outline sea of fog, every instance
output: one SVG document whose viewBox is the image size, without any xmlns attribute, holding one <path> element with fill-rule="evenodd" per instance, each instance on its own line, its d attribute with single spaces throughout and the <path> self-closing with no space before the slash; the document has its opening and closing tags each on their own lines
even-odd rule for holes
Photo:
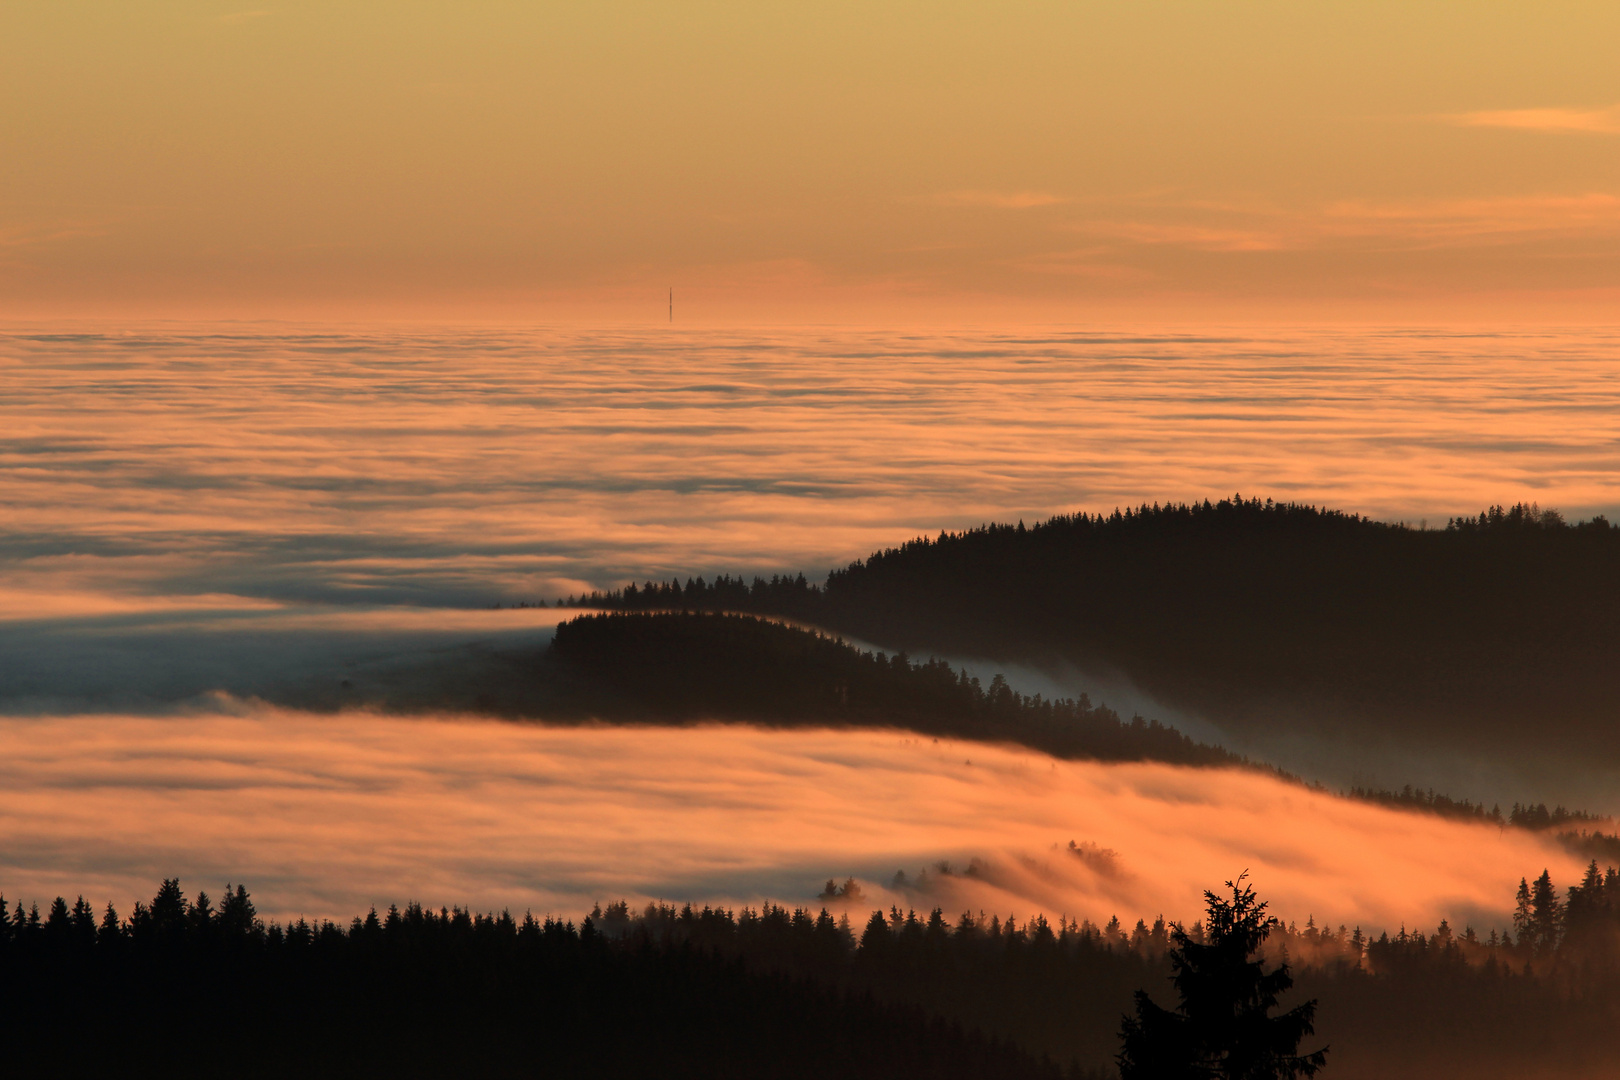
<svg viewBox="0 0 1620 1080">
<path fill-rule="evenodd" d="M 0 611 L 14 617 L 52 617 L 242 602 L 478 606 L 660 575 L 790 569 L 815 573 L 908 537 L 992 521 L 1244 492 L 1437 525 L 1449 516 L 1523 498 L 1581 515 L 1620 508 L 1620 331 L 1501 335 L 1388 332 L 1144 336 L 1074 331 L 1036 335 L 698 331 L 304 332 L 267 325 L 193 331 L 0 333 Z"/>
<path fill-rule="evenodd" d="M 1501 908 L 1519 876 L 1563 857 L 1476 832 L 1206 773 L 1047 762 L 1008 752 L 937 751 L 880 736 L 570 730 L 303 712 L 295 704 L 346 682 L 419 680 L 546 644 L 558 612 L 509 606 L 669 574 L 805 572 L 810 575 L 918 534 L 1061 512 L 1244 492 L 1432 525 L 1495 502 L 1535 501 L 1576 516 L 1620 511 L 1620 332 L 1239 331 L 1198 335 L 1083 331 L 936 334 L 834 330 L 321 329 L 235 325 L 9 327 L 0 338 L 0 751 L 6 777 L 0 827 L 0 891 L 102 890 L 120 904 L 176 872 L 209 888 L 245 878 L 273 912 L 331 913 L 402 898 L 544 908 L 618 895 L 806 901 L 826 876 L 859 875 L 876 890 L 897 870 L 978 858 L 997 875 L 944 880 L 950 903 L 1126 916 L 1189 912 L 1204 884 L 1263 867 L 1288 914 L 1362 923 L 1419 922 Z M 1424 782 L 1475 798 L 1519 793 L 1601 806 L 1609 774 L 1505 777 L 1454 754 L 1410 763 L 1399 747 L 1350 750 L 1304 738 L 1295 746 L 1243 747 L 1333 781 Z M 1168 714 L 1124 683 L 1077 672 L 1017 671 L 1016 686 L 1092 694 L 1217 738 L 1197 717 Z M 1124 876 L 1106 880 L 1062 852 L 1069 839 L 1115 849 Z M 1383 883 L 1428 867 L 1427 884 L 1397 893 Z M 1468 836 L 1466 860 L 1434 862 Z M 1206 834 L 1224 820 L 1244 844 Z"/>
</svg>

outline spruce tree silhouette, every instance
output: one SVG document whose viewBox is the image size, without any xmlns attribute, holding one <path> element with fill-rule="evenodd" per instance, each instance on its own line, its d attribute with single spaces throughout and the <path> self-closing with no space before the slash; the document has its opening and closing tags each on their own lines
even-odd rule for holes
<svg viewBox="0 0 1620 1080">
<path fill-rule="evenodd" d="M 180 938 L 187 928 L 188 904 L 180 888 L 178 879 L 164 879 L 149 909 L 151 925 L 156 934 L 168 938 Z"/>
<path fill-rule="evenodd" d="M 1255 954 L 1278 922 L 1265 914 L 1268 904 L 1256 900 L 1253 889 L 1243 884 L 1246 873 L 1229 882 L 1230 900 L 1205 891 L 1208 915 L 1204 942 L 1195 941 L 1179 926 L 1172 931 L 1172 980 L 1182 1002 L 1174 1012 L 1157 1006 L 1145 991 L 1135 992 L 1136 1015 L 1124 1017 L 1121 1032 L 1123 1047 L 1117 1058 L 1122 1080 L 1276 1080 L 1314 1076 L 1325 1064 L 1326 1048 L 1302 1055 L 1297 1052 L 1300 1039 L 1314 1032 L 1314 999 L 1276 1017 L 1269 1015 L 1279 996 L 1293 986 L 1287 963 L 1267 972 Z"/>
</svg>

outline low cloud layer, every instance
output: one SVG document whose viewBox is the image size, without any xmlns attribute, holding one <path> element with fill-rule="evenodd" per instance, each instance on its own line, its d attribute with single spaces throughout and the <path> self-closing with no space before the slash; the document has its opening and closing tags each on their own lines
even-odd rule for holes
<svg viewBox="0 0 1620 1080">
<path fill-rule="evenodd" d="M 239 607 L 199 605 L 0 622 L 0 714 L 127 711 L 170 713 L 220 693 L 298 707 L 335 708 L 347 701 L 387 699 L 407 710 L 415 703 L 473 702 L 478 682 L 498 667 L 524 662 L 548 647 L 555 623 L 578 612 L 546 608 L 469 609 L 255 605 L 243 602 Z"/>
<path fill-rule="evenodd" d="M 404 899 L 571 913 L 620 895 L 635 900 L 810 903 L 826 878 L 857 877 L 871 902 L 1094 918 L 1196 917 L 1201 890 L 1247 869 L 1284 918 L 1379 928 L 1453 922 L 1503 925 L 1518 877 L 1550 867 L 1557 881 L 1571 880 L 1576 860 L 1526 834 L 1383 810 L 1243 772 L 1053 761 L 1039 754 L 883 732 L 765 731 L 748 728 L 561 729 L 463 719 L 403 720 L 351 713 L 320 717 L 221 699 L 212 711 L 177 717 L 81 716 L 0 719 L 0 891 L 45 902 L 59 892 L 126 907 L 163 877 L 178 875 L 189 890 L 246 882 L 268 915 L 341 916 Z"/>
<path fill-rule="evenodd" d="M 1617 340 L 1603 333 L 1244 332 L 1231 334 L 802 332 L 346 331 L 232 325 L 184 332 L 0 334 L 0 505 L 0 619 L 35 619 L 232 603 L 463 606 L 563 595 L 633 577 L 825 569 L 924 532 L 1153 501 L 1246 493 L 1309 501 L 1416 523 L 1523 499 L 1577 514 L 1620 508 L 1620 461 L 1608 422 L 1620 406 L 1610 373 Z M 1612 198 L 1411 211 L 1466 223 L 1577 214 L 1581 228 L 1620 221 Z M 1347 221 L 1407 211 L 1346 208 Z"/>
</svg>

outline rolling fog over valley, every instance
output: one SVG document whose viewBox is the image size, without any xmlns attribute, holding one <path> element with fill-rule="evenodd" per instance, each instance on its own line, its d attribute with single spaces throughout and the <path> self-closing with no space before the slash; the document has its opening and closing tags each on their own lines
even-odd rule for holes
<svg viewBox="0 0 1620 1080">
<path fill-rule="evenodd" d="M 921 533 L 1226 490 L 1260 491 L 1438 528 L 1447 518 L 1523 497 L 1561 508 L 1569 520 L 1619 506 L 1608 417 L 1620 398 L 1605 334 L 1464 334 L 1360 331 L 1209 335 L 1083 334 L 944 336 L 848 331 L 583 334 L 577 331 L 393 333 L 220 326 L 207 331 L 10 333 L 0 346 L 8 382 L 0 491 L 11 511 L 0 530 L 1 708 L 18 712 L 163 709 L 214 689 L 301 707 L 339 707 L 347 690 L 404 686 L 428 708 L 527 650 L 543 650 L 552 613 L 481 610 L 670 576 L 802 572 L 811 578 Z M 1606 807 L 1614 762 L 1588 748 L 1495 754 L 1492 740 L 1420 738 L 1415 762 L 1402 762 L 1403 734 L 1366 733 L 1329 702 L 1283 703 L 1263 725 L 1129 670 L 994 638 L 930 641 L 857 621 L 834 628 L 882 646 L 947 657 L 987 681 L 1001 671 L 1023 692 L 1081 693 L 1331 783 L 1419 784 L 1489 801 L 1580 799 Z"/>
</svg>

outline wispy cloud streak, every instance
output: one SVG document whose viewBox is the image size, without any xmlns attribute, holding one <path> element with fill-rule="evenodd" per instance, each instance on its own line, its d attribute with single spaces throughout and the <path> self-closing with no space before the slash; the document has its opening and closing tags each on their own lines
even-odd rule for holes
<svg viewBox="0 0 1620 1080">
<path fill-rule="evenodd" d="M 1454 115 L 1447 119 L 1462 126 L 1501 128 L 1546 132 L 1565 132 L 1603 134 L 1620 134 L 1620 104 L 1598 109 L 1536 108 L 1473 111 Z"/>
<path fill-rule="evenodd" d="M 943 206 L 978 207 L 1019 210 L 1058 205 L 1070 201 L 1066 197 L 1039 191 L 1006 191 L 958 190 L 934 195 L 930 201 Z"/>
</svg>

